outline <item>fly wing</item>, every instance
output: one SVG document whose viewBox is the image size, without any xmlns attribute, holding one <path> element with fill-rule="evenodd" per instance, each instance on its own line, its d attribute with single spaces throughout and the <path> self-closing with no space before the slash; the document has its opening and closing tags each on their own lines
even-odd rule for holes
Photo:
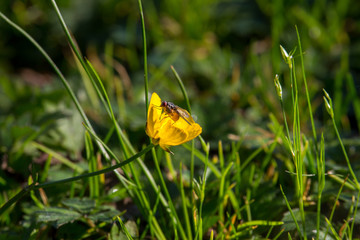
<svg viewBox="0 0 360 240">
<path fill-rule="evenodd" d="M 175 111 L 177 112 L 179 116 L 185 120 L 189 125 L 192 125 L 194 122 L 195 124 L 195 122 L 189 113 L 189 112 L 184 109 L 183 109 L 179 107 L 177 107 Z"/>
</svg>

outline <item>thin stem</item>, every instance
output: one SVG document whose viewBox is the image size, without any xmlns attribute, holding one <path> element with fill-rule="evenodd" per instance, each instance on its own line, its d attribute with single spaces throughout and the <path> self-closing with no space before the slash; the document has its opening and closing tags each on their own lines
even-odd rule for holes
<svg viewBox="0 0 360 240">
<path fill-rule="evenodd" d="M 149 105 L 148 100 L 149 102 L 148 95 L 148 77 L 147 58 L 147 49 L 146 32 L 145 25 L 144 14 L 141 0 L 138 0 L 140 14 L 141 18 L 142 28 L 143 44 L 144 58 L 144 76 L 145 94 L 145 99 L 146 107 L 145 116 L 147 116 L 148 106 Z"/>
<path fill-rule="evenodd" d="M 281 185 L 280 184 L 280 189 L 282 194 L 284 198 L 289 211 L 291 216 L 292 216 L 292 217 L 297 229 L 301 239 L 302 235 L 302 234 L 299 226 L 295 216 L 288 201 L 286 196 L 283 190 Z"/>
<path fill-rule="evenodd" d="M 180 77 L 177 72 L 173 66 L 171 66 L 171 68 L 177 80 L 186 102 L 189 113 L 191 114 L 191 108 L 190 103 L 187 92 L 183 83 Z"/>
<path fill-rule="evenodd" d="M 300 36 L 297 26 L 295 25 L 297 35 L 299 50 L 300 54 L 301 64 L 304 82 L 305 89 L 307 100 L 309 113 L 311 122 L 313 135 L 314 139 L 316 155 L 317 155 L 318 149 L 317 142 L 317 138 L 315 126 L 313 116 L 311 105 L 311 103 L 308 89 L 307 85 L 307 81 L 305 72 L 304 61 L 301 43 Z"/>
<path fill-rule="evenodd" d="M 356 188 L 359 190 L 360 190 L 360 186 L 356 176 L 351 166 L 351 164 L 345 149 L 344 145 L 342 141 L 336 125 L 335 118 L 332 118 L 333 125 L 338 139 L 344 155 L 349 169 L 350 173 L 352 176 L 356 184 Z"/>
<path fill-rule="evenodd" d="M 343 238 L 340 238 L 340 237 L 336 231 L 333 227 L 330 221 L 325 217 L 325 219 L 328 225 L 328 228 L 329 226 L 336 240 L 340 240 Z"/>
<path fill-rule="evenodd" d="M 281 106 L 283 115 L 283 118 L 286 130 L 287 136 L 290 141 L 290 138 L 291 140 L 290 135 L 289 127 L 288 127 L 286 115 L 283 102 L 282 98 L 281 97 L 280 102 Z"/>
<path fill-rule="evenodd" d="M 183 183 L 182 170 L 182 162 L 180 162 L 179 171 L 180 191 L 182 200 L 182 204 L 184 215 L 184 216 L 186 227 L 187 234 L 189 239 L 193 239 L 192 235 L 192 231 L 190 222 L 188 212 L 187 204 L 187 200 L 185 194 Z"/>
<path fill-rule="evenodd" d="M 198 235 L 198 238 L 199 240 L 203 239 L 203 234 L 202 229 L 203 227 L 202 222 L 203 224 L 202 216 L 203 204 L 205 197 L 205 196 L 206 176 L 208 167 L 209 149 L 209 146 L 207 146 L 206 153 L 206 158 L 204 171 L 202 180 L 201 189 L 200 204 L 199 209 L 199 213 L 198 217 L 199 221 L 198 227 L 195 238 L 196 239 Z"/>
<path fill-rule="evenodd" d="M 333 218 L 336 207 L 338 203 L 338 198 L 339 200 L 340 195 L 345 184 L 347 182 L 348 176 L 344 179 L 344 180 L 339 190 L 333 205 L 332 210 L 330 214 L 329 221 L 329 223 L 331 223 Z M 328 232 L 329 228 L 329 224 L 326 229 L 324 239 L 326 239 Z"/>
<path fill-rule="evenodd" d="M 171 66 L 171 69 L 179 85 L 182 92 L 187 105 L 187 108 L 190 114 L 191 114 L 191 107 L 188 95 L 185 87 L 179 75 L 173 66 Z M 191 142 L 191 149 L 190 168 L 190 191 L 192 194 L 193 190 L 193 186 L 194 172 L 194 168 L 195 146 L 195 142 L 193 139 Z M 193 202 L 192 200 L 192 208 L 193 206 L 194 200 Z"/>
<path fill-rule="evenodd" d="M 353 219 L 351 225 L 349 237 L 349 239 L 353 239 L 352 236 L 352 235 L 354 231 L 354 226 L 357 212 L 358 206 L 360 195 L 360 190 L 358 191 L 357 200 L 355 206 L 354 214 L 353 215 Z"/>
<path fill-rule="evenodd" d="M 78 48 L 73 40 L 73 39 L 65 22 L 55 1 L 56 0 L 51 0 L 52 4 L 55 10 L 61 25 L 65 33 L 70 44 L 72 49 L 79 60 L 83 68 L 87 71 L 87 68 Z"/>
<path fill-rule="evenodd" d="M 190 149 L 191 153 L 190 166 L 190 192 L 192 196 L 193 188 L 194 171 L 194 162 L 195 152 L 194 154 L 195 148 L 195 142 L 193 139 L 191 142 L 191 151 Z M 192 201 L 192 207 L 194 202 L 195 201 Z M 194 198 L 191 199 L 195 200 Z"/>
<path fill-rule="evenodd" d="M 180 233 L 182 237 L 182 239 L 187 239 L 186 235 L 179 218 L 177 215 L 175 208 L 173 204 L 172 199 L 169 193 L 164 179 L 161 171 L 157 157 L 155 152 L 153 149 L 152 153 L 156 169 L 159 176 L 160 182 L 161 182 L 161 186 L 163 190 L 168 201 L 168 205 L 172 214 L 171 218 L 172 217 L 174 217 L 176 219 L 176 223 L 175 221 L 174 224 L 180 231 Z"/>
</svg>

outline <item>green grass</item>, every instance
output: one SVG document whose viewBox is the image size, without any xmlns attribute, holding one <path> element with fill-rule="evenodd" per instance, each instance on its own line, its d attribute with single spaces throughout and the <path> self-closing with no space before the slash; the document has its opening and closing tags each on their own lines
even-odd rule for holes
<svg viewBox="0 0 360 240">
<path fill-rule="evenodd" d="M 106 3 L 91 1 L 86 5 L 52 1 L 47 5 L 17 1 L 12 4 L 0 3 L 0 31 L 4 37 L 0 42 L 4 50 L 0 71 L 0 157 L 2 161 L 0 176 L 0 238 L 17 239 L 297 239 L 360 239 L 358 208 L 360 195 L 358 154 L 360 125 L 356 76 L 359 38 L 354 37 L 359 30 L 355 26 L 354 10 L 359 4 L 354 1 L 317 2 L 311 5 L 304 3 L 253 1 L 110 1 Z M 150 143 L 144 130 L 151 92 L 157 92 L 162 99 L 172 101 L 189 111 L 203 128 L 202 135 L 188 143 L 170 148 L 175 154 L 171 155 Z M 83 23 L 85 15 L 78 14 L 81 6 L 99 21 Z M 25 68 L 35 68 L 31 73 L 13 60 L 14 56 L 24 60 Z M 55 26 L 59 30 L 50 38 L 38 33 L 51 31 Z M 65 54 L 59 56 L 53 48 L 58 45 Z M 37 79 L 51 81 L 37 85 Z M 7 48 L 3 47 L 11 40 L 15 43 Z M 102 29 L 96 24 L 106 23 Z M 100 38 L 101 45 L 94 43 Z"/>
</svg>

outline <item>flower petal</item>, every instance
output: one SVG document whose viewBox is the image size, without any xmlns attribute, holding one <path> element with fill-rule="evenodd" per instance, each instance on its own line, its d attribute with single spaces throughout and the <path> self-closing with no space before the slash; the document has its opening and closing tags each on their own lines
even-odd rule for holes
<svg viewBox="0 0 360 240">
<path fill-rule="evenodd" d="M 186 140 L 188 137 L 188 136 L 187 132 L 180 128 L 174 126 L 173 121 L 167 121 L 167 123 L 161 128 L 159 132 L 160 140 L 159 144 L 162 145 L 169 146 L 173 146 L 178 145 L 184 142 L 186 142 Z"/>
<path fill-rule="evenodd" d="M 147 135 L 151 138 L 153 144 L 158 144 L 166 151 L 171 152 L 168 148 L 168 146 L 176 146 L 191 140 L 198 136 L 203 131 L 199 124 L 195 123 L 189 113 L 185 110 L 181 110 L 180 117 L 179 116 L 175 119 L 169 115 L 163 113 L 161 106 L 161 100 L 159 96 L 154 92 L 151 98 L 147 116 L 146 131 Z"/>
<path fill-rule="evenodd" d="M 193 139 L 202 133 L 202 129 L 199 124 L 195 123 L 195 122 L 190 125 L 183 119 L 181 117 L 175 124 L 174 122 L 174 127 L 180 128 L 184 130 L 187 134 L 188 136 L 186 140 L 183 142 L 178 144 L 181 144 L 185 142 L 189 141 Z"/>
<path fill-rule="evenodd" d="M 199 135 L 201 134 L 202 130 L 202 129 L 199 124 L 195 123 L 193 124 L 187 129 L 188 137 L 186 141 L 189 141 L 193 139 Z"/>
<path fill-rule="evenodd" d="M 158 134 L 158 130 L 159 130 L 161 126 L 161 122 L 159 121 L 161 113 L 161 108 L 157 107 L 161 105 L 161 100 L 158 95 L 154 92 L 152 95 L 148 111 L 146 127 L 146 132 L 148 136 L 154 139 L 155 139 L 159 138 Z"/>
</svg>

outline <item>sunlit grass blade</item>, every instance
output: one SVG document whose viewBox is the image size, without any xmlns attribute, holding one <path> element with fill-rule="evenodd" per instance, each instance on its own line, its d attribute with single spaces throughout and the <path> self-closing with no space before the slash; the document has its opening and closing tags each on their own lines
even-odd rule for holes
<svg viewBox="0 0 360 240">
<path fill-rule="evenodd" d="M 184 97 L 184 98 L 186 102 L 189 113 L 191 114 L 191 107 L 188 95 L 185 87 L 179 75 L 173 66 L 171 66 L 171 69 L 173 73 L 175 76 L 176 80 L 177 80 Z"/>
<path fill-rule="evenodd" d="M 277 235 L 273 238 L 273 240 L 277 240 L 281 235 L 284 231 L 286 229 L 282 228 L 284 229 L 281 229 Z"/>
<path fill-rule="evenodd" d="M 87 72 L 89 76 L 88 70 L 86 66 L 80 51 L 76 45 L 65 22 L 57 5 L 55 0 L 51 0 L 51 2 L 59 20 L 62 28 L 66 35 L 68 41 L 77 58 L 81 64 L 84 70 L 87 71 Z"/>
<path fill-rule="evenodd" d="M 45 164 L 41 174 L 41 176 L 39 176 L 39 181 L 42 182 L 46 181 L 46 180 L 48 176 L 50 166 L 52 158 L 53 157 L 52 154 L 48 154 L 48 157 Z"/>
<path fill-rule="evenodd" d="M 122 149 L 124 154 L 125 158 L 128 158 L 132 149 L 130 142 L 126 141 L 127 138 L 124 136 L 122 131 L 115 117 L 109 98 L 105 89 L 99 76 L 89 61 L 87 63 L 92 72 L 95 76 L 102 92 L 101 94 L 103 95 L 106 101 L 105 107 L 107 108 L 111 118 L 114 126 Z M 149 204 L 144 192 L 136 190 L 135 194 L 140 202 L 142 203 L 141 205 L 145 208 L 147 212 L 151 212 Z M 135 169 L 132 164 L 128 164 L 133 177 L 136 185 L 137 185 L 137 189 L 142 189 L 141 183 L 139 179 L 139 174 Z M 147 169 L 145 165 L 142 163 L 141 159 L 137 159 L 137 163 L 139 163 L 143 171 L 145 171 L 146 175 L 152 184 L 152 186 L 156 191 L 156 186 L 151 174 Z M 164 196 L 160 195 L 161 202 L 166 206 Z M 154 218 L 151 220 L 156 221 L 156 219 Z M 130 176 L 127 174 L 128 178 Z"/>
<path fill-rule="evenodd" d="M 158 232 L 157 235 L 161 234 L 160 235 L 159 239 L 166 239 L 162 231 L 157 228 L 160 228 L 160 226 L 152 219 L 156 217 L 155 213 L 156 214 L 159 203 L 160 197 L 160 186 L 158 186 L 158 190 L 156 194 L 156 198 L 155 203 L 152 209 L 149 213 L 148 218 L 148 223 L 152 237 L 157 232 Z M 141 236 L 140 239 L 142 239 Z M 152 224 L 153 223 L 155 224 Z"/>
<path fill-rule="evenodd" d="M 286 203 L 288 209 L 295 224 L 298 232 L 300 236 L 301 237 L 302 237 L 302 233 L 300 229 L 299 225 L 293 212 L 290 205 L 284 192 L 283 191 L 282 187 L 280 184 L 280 189 Z"/>
<path fill-rule="evenodd" d="M 237 226 L 237 230 L 240 230 L 247 227 L 252 226 L 279 226 L 284 224 L 284 222 L 280 221 L 274 221 L 256 220 L 252 220 L 254 221 L 250 221 L 240 224 Z"/>
<path fill-rule="evenodd" d="M 243 232 L 251 232 L 253 228 L 257 228 L 259 226 L 271 226 L 271 228 L 272 230 L 272 227 L 277 226 L 283 225 L 284 223 L 280 221 L 270 221 L 256 220 L 252 220 L 254 221 L 249 221 L 238 225 L 237 228 L 238 233 L 235 234 L 230 236 L 230 239 L 233 239 L 239 237 L 245 233 Z M 265 239 L 267 239 L 266 237 Z"/>
<path fill-rule="evenodd" d="M 173 165 L 172 161 L 171 154 L 165 154 L 166 163 L 166 167 L 167 166 L 169 170 L 169 174 L 170 174 L 172 179 L 177 179 L 177 173 Z M 179 184 L 178 183 L 178 188 L 180 188 Z"/>
<path fill-rule="evenodd" d="M 86 156 L 88 163 L 89 168 L 89 172 L 93 172 L 98 170 L 96 158 L 94 154 L 94 149 L 92 143 L 91 138 L 88 132 L 85 132 L 85 142 Z M 90 178 L 89 181 L 89 185 L 90 197 L 96 199 L 100 194 L 99 190 L 100 184 L 100 176 L 95 176 L 97 177 Z"/>
<path fill-rule="evenodd" d="M 317 164 L 318 184 L 318 194 L 317 211 L 317 215 L 316 234 L 316 239 L 319 239 L 320 229 L 321 206 L 321 202 L 322 192 L 325 186 L 325 153 L 324 138 L 322 133 L 321 137 L 320 148 L 320 155 L 317 159 Z"/>
<path fill-rule="evenodd" d="M 141 0 L 138 0 L 139 9 L 141 18 L 142 29 L 143 45 L 144 63 L 144 81 L 145 99 L 145 107 L 146 105 L 145 112 L 145 116 L 147 116 L 147 113 L 149 105 L 149 100 L 148 95 L 149 91 L 148 88 L 148 75 L 147 56 L 147 47 L 146 32 L 144 14 Z"/>
<path fill-rule="evenodd" d="M 67 166 L 81 174 L 81 172 L 82 174 L 85 170 L 72 162 L 68 159 L 59 154 L 46 146 L 36 142 L 31 142 L 31 145 L 36 148 L 52 156 L 57 159 L 62 163 Z"/>
<path fill-rule="evenodd" d="M 339 133 L 335 120 L 334 116 L 333 105 L 332 100 L 329 94 L 323 88 L 324 93 L 324 97 L 323 97 L 325 104 L 326 109 L 331 117 L 334 129 L 339 142 L 343 153 L 349 170 L 352 177 L 355 182 L 355 186 L 359 191 L 360 189 L 360 185 L 355 174 L 353 170 L 349 159 L 344 145 Z"/>
<path fill-rule="evenodd" d="M 246 190 L 245 205 L 246 213 L 248 222 L 252 222 L 252 214 L 250 204 L 251 206 L 251 194 L 252 192 L 250 188 L 247 188 Z M 252 165 L 250 177 L 249 176 L 250 181 L 252 181 L 254 172 L 255 172 L 255 165 Z M 252 229 L 249 229 L 251 236 L 253 233 Z"/>
<path fill-rule="evenodd" d="M 191 107 L 188 95 L 185 87 L 182 80 L 181 79 L 175 68 L 172 66 L 171 65 L 171 69 L 176 79 L 183 94 L 183 96 L 186 102 L 189 113 L 191 114 Z M 191 143 L 191 150 L 190 169 L 190 192 L 194 191 L 193 190 L 193 183 L 192 179 L 194 178 L 194 162 L 195 152 L 194 154 L 195 146 L 195 140 L 192 140 Z"/>
<path fill-rule="evenodd" d="M 262 146 L 261 148 L 260 146 L 259 148 L 250 154 L 250 156 L 245 159 L 241 165 L 241 171 L 243 171 L 251 161 L 255 159 L 255 157 L 259 155 L 263 150 Z"/>
<path fill-rule="evenodd" d="M 232 167 L 233 166 L 233 162 L 230 162 L 228 166 L 227 166 L 222 173 L 221 180 L 220 178 L 219 195 L 219 203 L 220 201 L 219 210 L 219 221 L 224 222 L 224 207 L 225 187 L 225 182 L 227 175 Z"/>
<path fill-rule="evenodd" d="M 228 212 L 226 213 L 230 227 L 229 225 L 229 231 L 231 231 L 235 236 L 237 232 L 237 229 L 234 224 L 236 220 L 237 215 L 236 217 L 236 215 L 230 216 Z"/>
<path fill-rule="evenodd" d="M 266 147 L 265 149 L 266 155 L 261 165 L 261 169 L 264 171 L 266 166 L 268 165 L 271 160 L 276 147 L 278 145 L 278 141 L 277 140 L 280 136 L 280 135 L 284 133 L 282 133 L 282 128 L 279 128 L 275 134 L 274 139 L 274 140 L 268 148 Z"/>
<path fill-rule="evenodd" d="M 133 239 L 129 232 L 125 226 L 123 222 L 119 216 L 117 216 L 117 219 L 121 227 L 121 228 L 124 232 L 128 240 L 133 240 Z"/>
<path fill-rule="evenodd" d="M 240 239 L 242 238 L 250 235 L 251 237 L 251 231 L 253 230 L 252 227 L 248 227 L 244 229 L 243 230 L 236 233 L 237 234 L 230 235 L 229 239 Z"/>
<path fill-rule="evenodd" d="M 84 58 L 75 42 L 75 41 L 70 32 L 69 28 L 68 28 L 64 19 L 57 5 L 55 0 L 52 0 L 52 4 L 55 11 L 59 20 L 61 26 L 66 36 L 71 49 L 75 56 L 75 57 L 76 62 L 80 64 L 82 68 L 83 69 L 79 68 L 80 72 L 81 73 L 85 72 L 92 85 L 93 89 L 92 90 L 90 86 L 86 81 L 88 80 L 85 80 L 84 84 L 90 88 L 90 94 L 94 89 L 96 93 L 96 94 L 101 100 L 103 103 L 104 101 L 103 95 L 100 92 L 97 85 L 96 84 L 92 75 L 91 74 L 90 70 L 87 65 Z M 93 99 L 94 97 L 90 98 Z M 94 93 L 91 94 L 94 95 Z"/>
<path fill-rule="evenodd" d="M 274 227 L 275 226 L 271 226 L 266 236 L 265 235 L 265 239 L 269 239 L 271 233 Z"/>
<path fill-rule="evenodd" d="M 353 239 L 352 236 L 353 238 L 354 229 L 355 221 L 357 213 L 359 200 L 360 198 L 360 190 L 358 190 L 358 194 L 356 200 L 356 202 L 354 206 L 354 211 L 352 219 L 352 221 L 349 234 L 349 239 Z"/>
<path fill-rule="evenodd" d="M 296 68 L 294 59 L 290 53 L 289 62 L 291 59 L 291 64 L 290 71 L 292 91 L 293 107 L 293 149 L 295 154 L 294 157 L 294 163 L 296 168 L 297 180 L 297 195 L 299 204 L 299 208 L 301 216 L 303 230 L 304 234 L 306 232 L 304 204 L 303 203 L 303 194 L 304 190 L 303 183 L 304 182 L 303 177 L 303 169 L 304 171 L 303 162 L 301 142 L 301 128 L 300 119 L 299 98 L 298 85 L 297 81 L 296 72 Z M 303 236 L 305 240 L 307 239 L 306 233 Z"/>
<path fill-rule="evenodd" d="M 355 188 L 353 182 L 352 182 L 348 179 L 349 175 L 347 175 L 344 179 L 342 175 L 337 175 L 330 172 L 329 175 L 328 173 L 329 178 L 333 179 L 335 182 L 340 183 L 340 184 L 345 186 L 348 189 L 352 190 L 356 190 L 356 186 Z"/>
<path fill-rule="evenodd" d="M 177 220 L 173 222 L 174 226 L 178 228 L 180 232 L 182 239 L 187 239 L 184 229 L 178 216 L 171 197 L 170 195 L 161 171 L 156 154 L 155 150 L 153 148 L 152 153 L 152 154 L 157 172 L 158 173 L 161 184 L 162 189 L 164 192 L 168 202 L 168 205 L 170 209 L 170 211 L 169 211 L 171 219 L 175 219 Z"/>
<path fill-rule="evenodd" d="M 203 239 L 203 215 L 202 217 L 203 206 L 205 198 L 205 191 L 207 174 L 209 153 L 210 151 L 210 145 L 209 143 L 203 146 L 204 149 L 206 154 L 205 159 L 205 163 L 204 170 L 201 182 L 200 188 L 200 192 L 198 212 L 198 219 L 199 223 L 196 229 L 196 232 L 195 239 Z"/>
<path fill-rule="evenodd" d="M 118 168 L 120 168 L 128 164 L 149 151 L 155 146 L 151 144 L 138 153 L 127 159 L 121 162 L 110 167 L 104 168 L 100 170 L 76 176 L 76 177 L 69 178 L 51 182 L 47 182 L 39 184 L 34 187 L 34 189 L 37 189 L 43 187 L 49 187 L 54 185 L 66 183 L 75 181 L 83 179 L 90 177 L 97 176 L 101 174 L 109 172 Z"/>
<path fill-rule="evenodd" d="M 89 68 L 95 76 L 96 79 L 100 87 L 101 91 L 99 90 L 98 94 L 100 94 L 104 100 L 103 102 L 105 107 L 107 110 L 115 128 L 120 144 L 121 147 L 124 152 L 124 156 L 127 158 L 129 155 L 128 149 L 127 148 L 124 142 L 123 135 L 120 134 L 120 132 L 122 132 L 120 127 L 119 124 L 118 124 L 111 105 L 110 100 L 103 84 L 99 76 L 90 62 L 87 60 L 86 62 Z"/>
<path fill-rule="evenodd" d="M 338 198 L 339 200 L 340 195 L 345 184 L 347 182 L 348 176 L 347 176 L 344 180 L 340 187 L 339 191 L 338 192 L 332 208 L 329 219 L 326 218 L 328 222 L 329 223 L 331 223 L 335 212 L 336 207 L 338 203 Z M 325 233 L 324 239 L 326 239 L 327 234 L 329 229 L 330 224 L 327 227 Z"/>
<path fill-rule="evenodd" d="M 227 192 L 226 193 L 230 200 L 233 207 L 236 211 L 237 216 L 240 220 L 242 217 L 240 210 L 240 202 L 238 198 L 236 197 L 239 196 L 235 193 L 234 192 L 232 188 L 233 185 L 231 185 L 227 190 Z M 240 184 L 239 182 L 238 184 Z"/>
<path fill-rule="evenodd" d="M 103 145 L 103 146 L 113 159 L 118 163 L 122 162 L 119 159 L 107 145 L 96 135 L 96 133 L 91 130 L 88 126 L 84 124 L 84 126 L 88 131 L 94 139 L 95 139 Z"/>
<path fill-rule="evenodd" d="M 72 51 L 77 68 L 82 77 L 84 88 L 87 94 L 89 100 L 94 109 L 100 109 L 100 104 L 99 97 L 102 97 L 98 94 L 98 90 L 97 86 L 94 86 L 94 81 L 90 77 L 82 66 L 80 62 L 77 58 L 74 52 L 75 51 Z"/>
<path fill-rule="evenodd" d="M 287 120 L 286 114 L 283 101 L 282 88 L 280 83 L 279 76 L 280 75 L 276 74 L 274 79 L 274 83 L 276 88 L 278 97 L 280 102 L 283 116 L 283 119 L 286 131 L 287 137 L 289 140 L 290 138 L 290 133 L 288 125 Z"/>
<path fill-rule="evenodd" d="M 23 197 L 29 193 L 29 191 L 34 190 L 35 184 L 36 183 L 32 183 L 32 184 L 27 186 L 24 188 L 19 192 L 3 204 L 0 209 L 0 216 L 9 208 L 14 204 L 20 200 Z"/>
<path fill-rule="evenodd" d="M 102 92 L 100 94 L 104 96 L 105 102 L 104 100 L 104 105 L 110 115 L 109 115 L 112 120 L 115 129 L 120 143 L 120 145 L 124 152 L 125 158 L 127 158 L 130 154 L 134 154 L 135 150 L 124 134 L 117 121 L 116 120 L 109 98 L 105 89 L 99 76 L 92 65 L 88 60 L 87 63 L 89 68 L 94 75 L 99 85 Z M 141 159 L 136 159 L 137 163 L 139 164 L 142 171 L 143 171 L 150 182 L 153 189 L 156 191 L 157 186 L 153 177 L 151 173 Z M 132 174 L 138 187 L 138 189 L 142 189 L 139 179 L 140 178 L 131 164 L 129 166 Z M 149 206 L 145 197 L 144 193 L 141 191 L 137 193 L 140 197 L 142 202 L 144 203 L 149 211 Z M 165 207 L 169 207 L 163 195 L 160 192 L 160 198 L 161 202 Z"/>
<path fill-rule="evenodd" d="M 340 238 L 340 237 L 332 225 L 330 221 L 326 218 L 325 217 L 326 223 L 327 221 L 328 226 L 337 240 L 341 240 L 343 238 Z"/>
<path fill-rule="evenodd" d="M 116 119 L 111 105 L 110 100 L 103 84 L 99 76 L 89 61 L 87 61 L 87 63 L 92 72 L 92 74 L 94 74 L 102 92 L 98 94 L 103 95 L 106 101 L 106 104 L 104 101 L 105 108 L 108 109 L 109 116 L 111 119 L 115 128 L 120 144 L 121 147 L 123 151 L 125 158 L 128 158 L 130 154 L 129 152 L 130 150 L 128 146 L 131 145 L 130 143 L 125 141 L 126 137 L 125 138 L 120 127 Z M 139 177 L 132 164 L 129 164 L 129 167 L 138 189 L 142 189 L 141 182 L 140 184 Z M 139 197 L 139 201 L 143 203 L 143 204 L 147 209 L 149 212 L 149 204 L 147 200 L 146 201 L 146 197 L 142 191 L 136 191 L 136 195 Z M 128 177 L 130 176 L 125 172 Z M 136 161 L 141 161 L 140 159 Z"/>
<path fill-rule="evenodd" d="M 214 238 L 214 231 L 212 229 L 210 235 L 210 240 L 213 240 Z"/>
<path fill-rule="evenodd" d="M 214 174 L 217 178 L 219 178 L 221 177 L 221 173 L 219 169 L 218 169 L 211 161 L 207 163 L 209 168 Z M 194 155 L 200 159 L 205 165 L 206 162 L 206 155 L 205 155 L 200 151 L 198 149 L 194 149 Z M 191 146 L 190 146 L 186 143 L 182 145 L 184 148 L 190 151 L 192 150 Z"/>
<path fill-rule="evenodd" d="M 292 240 L 291 234 L 288 232 L 288 239 L 291 240 Z"/>
<path fill-rule="evenodd" d="M 235 192 L 237 196 L 240 194 L 241 180 L 241 161 L 239 153 L 236 151 L 234 158 L 235 166 L 236 171 L 235 169 L 236 178 L 235 176 L 236 181 Z M 240 213 L 237 210 L 238 214 Z M 233 149 L 235 148 L 233 145 Z M 235 151 L 234 149 L 233 151 Z"/>
<path fill-rule="evenodd" d="M 311 122 L 312 129 L 315 146 L 316 153 L 316 155 L 318 151 L 317 142 L 317 135 L 315 126 L 314 121 L 313 115 L 311 102 L 309 93 L 308 88 L 306 75 L 305 71 L 304 60 L 301 42 L 300 35 L 297 27 L 295 24 L 295 27 L 297 35 L 299 51 L 300 58 L 301 62 L 301 66 L 303 77 L 304 84 L 305 88 L 306 97 L 308 106 L 309 114 Z"/>
<path fill-rule="evenodd" d="M 39 200 L 34 191 L 30 191 L 30 196 L 34 203 L 38 208 L 43 209 L 45 207 L 43 203 Z M 30 185 L 34 183 L 32 176 L 29 176 L 28 181 L 28 185 Z"/>
<path fill-rule="evenodd" d="M 182 205 L 185 222 L 186 230 L 188 239 L 193 239 L 192 234 L 192 230 L 189 217 L 187 205 L 188 200 L 186 197 L 183 183 L 182 170 L 182 162 L 180 162 L 179 171 L 180 190 L 181 197 L 182 201 Z"/>
</svg>

